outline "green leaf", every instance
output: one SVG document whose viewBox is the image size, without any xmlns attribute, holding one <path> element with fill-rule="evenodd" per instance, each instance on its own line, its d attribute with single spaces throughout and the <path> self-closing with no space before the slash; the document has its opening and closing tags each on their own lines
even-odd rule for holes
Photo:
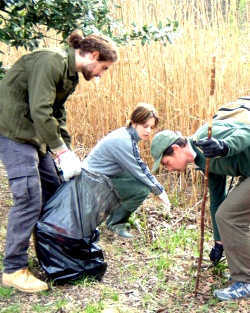
<svg viewBox="0 0 250 313">
<path fill-rule="evenodd" d="M 170 36 L 167 34 L 166 33 L 166 37 L 169 43 L 172 44 L 173 44 L 173 43 Z"/>
<path fill-rule="evenodd" d="M 179 26 L 179 22 L 178 21 L 174 21 L 173 26 L 174 24 L 174 29 L 177 29 Z"/>
<path fill-rule="evenodd" d="M 145 36 L 143 36 L 141 43 L 143 47 L 145 45 L 147 41 L 147 37 Z"/>
<path fill-rule="evenodd" d="M 25 22 L 25 20 L 23 16 L 22 16 L 20 20 L 20 25 L 23 26 L 24 26 Z"/>
</svg>

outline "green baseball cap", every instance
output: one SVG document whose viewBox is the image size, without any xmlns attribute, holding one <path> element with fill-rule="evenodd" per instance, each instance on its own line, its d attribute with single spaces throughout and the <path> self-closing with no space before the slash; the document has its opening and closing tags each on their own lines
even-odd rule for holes
<svg viewBox="0 0 250 313">
<path fill-rule="evenodd" d="M 163 152 L 175 142 L 178 138 L 182 137 L 182 134 L 179 132 L 177 132 L 169 130 L 164 130 L 164 131 L 157 133 L 154 137 L 152 141 L 151 148 L 151 155 L 152 155 L 154 159 L 154 163 L 152 171 L 156 171 L 160 164 L 163 154 Z"/>
</svg>

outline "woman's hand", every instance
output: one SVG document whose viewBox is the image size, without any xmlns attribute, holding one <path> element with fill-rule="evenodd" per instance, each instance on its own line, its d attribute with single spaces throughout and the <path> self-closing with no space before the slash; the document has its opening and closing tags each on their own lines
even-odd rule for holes
<svg viewBox="0 0 250 313">
<path fill-rule="evenodd" d="M 161 204 L 164 208 L 165 210 L 165 214 L 170 215 L 170 207 L 171 205 L 167 195 L 165 191 L 163 191 L 158 197 L 159 200 Z"/>
</svg>

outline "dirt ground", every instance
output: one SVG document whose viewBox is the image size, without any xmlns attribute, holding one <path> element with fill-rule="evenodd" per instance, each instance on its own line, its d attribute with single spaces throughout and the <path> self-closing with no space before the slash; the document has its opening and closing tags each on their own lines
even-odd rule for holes
<svg viewBox="0 0 250 313">
<path fill-rule="evenodd" d="M 0 312 L 8 313 L 12 312 L 17 313 L 39 312 L 70 313 L 90 312 L 97 313 L 104 311 L 100 308 L 113 307 L 118 308 L 118 313 L 154 313 L 205 312 L 237 312 L 250 313 L 248 301 L 243 301 L 240 305 L 233 303 L 234 306 L 222 303 L 213 302 L 211 285 L 220 284 L 220 278 L 216 279 L 211 269 L 207 268 L 200 279 L 200 294 L 194 299 L 194 277 L 190 269 L 194 259 L 190 251 L 180 252 L 172 256 L 175 260 L 175 267 L 166 270 L 165 277 L 166 284 L 157 286 L 157 274 L 157 270 L 149 265 L 154 257 L 150 257 L 139 234 L 137 234 L 137 243 L 132 243 L 128 240 L 124 240 L 109 233 L 106 229 L 101 229 L 101 238 L 100 245 L 103 249 L 105 260 L 108 264 L 108 268 L 102 282 L 98 282 L 74 284 L 67 284 L 59 286 L 50 285 L 50 290 L 41 294 L 33 294 L 21 293 L 12 289 L 8 296 L 0 296 Z M 0 165 L 0 262 L 2 263 L 8 212 L 12 202 L 5 171 L 1 162 Z M 29 251 L 30 263 L 33 273 L 42 280 L 46 280 L 46 275 L 39 265 L 35 255 L 32 239 Z M 152 208 L 149 219 L 152 229 L 157 229 L 158 225 L 165 222 L 161 214 Z M 171 222 L 174 231 L 183 212 L 179 211 Z M 143 269 L 147 269 L 144 274 L 138 275 L 138 281 L 134 280 L 132 276 L 138 274 Z M 86 311 L 86 307 L 91 303 L 95 304 L 95 309 Z M 194 218 L 190 215 L 187 222 L 193 224 Z M 113 301 L 118 295 L 119 299 L 118 304 Z M 0 268 L 0 278 L 2 274 L 2 264 Z M 96 308 L 98 303 L 103 303 L 100 307 Z M 154 285 L 158 287 L 156 291 Z"/>
</svg>

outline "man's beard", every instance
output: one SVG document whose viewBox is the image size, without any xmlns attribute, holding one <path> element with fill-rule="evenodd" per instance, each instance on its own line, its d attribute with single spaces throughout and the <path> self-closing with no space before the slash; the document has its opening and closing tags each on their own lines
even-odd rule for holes
<svg viewBox="0 0 250 313">
<path fill-rule="evenodd" d="M 90 70 L 86 67 L 81 70 L 83 71 L 81 71 L 86 81 L 90 81 L 94 76 L 92 75 L 92 71 Z"/>
</svg>

